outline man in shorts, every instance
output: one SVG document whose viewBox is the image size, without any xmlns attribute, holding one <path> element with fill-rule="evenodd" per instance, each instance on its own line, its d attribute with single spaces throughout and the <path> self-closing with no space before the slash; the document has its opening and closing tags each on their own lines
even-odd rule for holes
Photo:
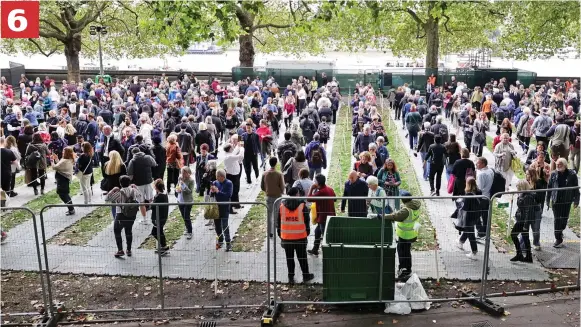
<svg viewBox="0 0 581 327">
<path fill-rule="evenodd" d="M 139 147 L 133 147 L 132 152 L 133 156 L 128 165 L 127 170 L 128 175 L 132 177 L 132 182 L 136 185 L 143 198 L 143 203 L 151 203 L 154 196 L 153 189 L 151 185 L 153 181 L 152 172 L 152 168 L 156 167 L 157 165 L 154 158 L 150 155 L 142 152 Z M 141 223 L 147 224 L 148 222 L 146 217 L 147 211 L 145 206 L 140 207 L 142 218 Z"/>
</svg>

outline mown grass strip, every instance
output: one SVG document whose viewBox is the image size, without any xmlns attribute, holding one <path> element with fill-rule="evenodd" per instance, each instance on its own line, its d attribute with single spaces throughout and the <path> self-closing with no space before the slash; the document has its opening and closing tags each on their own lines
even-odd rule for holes
<svg viewBox="0 0 581 327">
<path fill-rule="evenodd" d="M 491 231 L 491 240 L 496 247 L 500 252 L 506 252 L 510 248 L 512 248 L 512 241 L 510 237 L 510 232 L 507 233 L 508 223 L 510 217 L 509 212 L 509 208 L 501 207 L 498 206 L 498 199 L 493 200 L 492 212 Z M 512 204 L 516 206 L 515 202 Z M 500 203 L 507 201 L 505 200 Z"/>
<path fill-rule="evenodd" d="M 339 113 L 333 139 L 333 147 L 330 160 L 330 165 L 328 170 L 327 183 L 335 192 L 336 196 L 342 196 L 348 172 L 351 170 L 352 156 L 352 150 L 351 146 L 352 136 L 351 115 L 349 106 L 344 105 Z M 340 207 L 341 201 L 339 200 L 335 203 L 337 215 L 347 215 L 340 213 Z"/>
<path fill-rule="evenodd" d="M 22 206 L 31 210 L 36 214 L 39 214 L 42 208 L 48 205 L 61 204 L 62 202 L 55 189 L 33 199 Z M 31 218 L 29 211 L 19 210 L 14 211 L 3 215 L 0 223 L 3 231 L 8 231 L 16 226 L 25 222 Z M 71 182 L 70 191 L 71 196 L 74 196 L 78 194 L 80 190 L 80 183 L 76 178 Z M 94 179 L 96 186 L 92 186 L 97 188 L 102 177 L 100 169 L 94 169 L 93 171 L 95 175 Z M 51 183 L 52 181 L 46 181 Z"/>
<path fill-rule="evenodd" d="M 261 205 L 252 205 L 252 206 L 243 220 L 235 235 L 235 240 L 233 240 L 233 252 L 257 252 L 261 250 L 265 239 L 266 238 L 267 228 L 266 214 L 265 207 Z M 265 194 L 262 190 L 258 195 L 255 201 L 258 202 L 265 202 Z"/>
<path fill-rule="evenodd" d="M 580 236 L 581 220 L 581 215 L 580 208 L 578 207 L 576 208 L 572 207 L 571 209 L 569 218 L 568 222 L 568 226 L 579 238 Z"/>
<path fill-rule="evenodd" d="M 98 208 L 68 227 L 63 230 L 49 240 L 49 244 L 66 245 L 84 246 L 99 232 L 108 226 L 112 222 L 111 211 L 111 207 L 98 207 Z"/>
<path fill-rule="evenodd" d="M 184 222 L 176 203 L 175 209 L 170 212 L 168 218 L 163 230 L 166 237 L 166 241 L 168 245 L 171 249 L 175 244 L 183 235 L 185 228 Z M 153 250 L 157 249 L 156 239 L 150 235 L 144 241 L 138 248 L 144 249 L 148 249 Z M 192 216 L 192 219 L 195 219 L 195 216 Z"/>
<path fill-rule="evenodd" d="M 385 125 L 389 142 L 388 149 L 391 159 L 395 161 L 398 168 L 401 180 L 400 190 L 407 190 L 413 195 L 422 195 L 419 182 L 413 165 L 408 154 L 407 148 L 400 138 L 395 122 L 391 121 L 389 128 Z M 433 250 L 436 246 L 436 241 L 434 236 L 435 230 L 431 222 L 425 201 L 422 201 L 422 205 L 420 209 L 420 222 L 422 226 L 419 231 L 418 239 L 413 245 L 413 249 L 420 251 Z M 385 124 L 391 118 L 386 110 L 382 110 L 382 116 Z"/>
</svg>

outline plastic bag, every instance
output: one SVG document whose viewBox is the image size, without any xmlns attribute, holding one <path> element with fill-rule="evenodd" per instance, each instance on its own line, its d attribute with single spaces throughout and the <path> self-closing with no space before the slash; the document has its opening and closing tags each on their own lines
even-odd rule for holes
<svg viewBox="0 0 581 327">
<path fill-rule="evenodd" d="M 406 302 L 398 302 L 394 303 L 390 303 L 386 304 L 386 308 L 383 312 L 387 314 L 393 313 L 392 314 L 406 315 L 411 313 L 411 308 L 410 303 Z M 397 283 L 394 292 L 394 301 L 404 301 L 408 299 L 402 294 L 402 290 L 403 284 Z"/>
<path fill-rule="evenodd" d="M 424 289 L 418 276 L 414 272 L 406 282 L 401 291 L 405 298 L 412 301 L 425 300 L 429 299 Z M 431 302 L 410 302 L 411 308 L 413 310 L 429 310 Z"/>
</svg>

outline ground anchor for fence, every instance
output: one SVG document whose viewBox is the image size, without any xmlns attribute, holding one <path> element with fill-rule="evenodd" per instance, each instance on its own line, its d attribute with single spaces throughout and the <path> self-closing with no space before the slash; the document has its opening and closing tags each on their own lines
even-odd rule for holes
<svg viewBox="0 0 581 327">
<path fill-rule="evenodd" d="M 42 327 L 55 327 L 57 326 L 59 322 L 64 316 L 63 312 L 67 310 L 66 309 L 63 302 L 59 303 L 55 303 L 54 306 L 54 312 L 46 322 L 37 326 Z"/>
<path fill-rule="evenodd" d="M 473 297 L 476 299 L 468 300 L 466 301 L 476 307 L 491 315 L 498 316 L 502 316 L 504 313 L 504 307 L 501 306 L 493 302 L 489 299 L 485 298 L 481 301 L 478 294 L 472 291 L 466 292 L 462 291 L 462 297 Z"/>
<path fill-rule="evenodd" d="M 261 327 L 274 326 L 275 322 L 277 319 L 282 309 L 282 305 L 280 304 L 276 304 L 276 303 L 272 297 L 271 296 L 268 308 L 264 313 L 261 319 Z"/>
</svg>

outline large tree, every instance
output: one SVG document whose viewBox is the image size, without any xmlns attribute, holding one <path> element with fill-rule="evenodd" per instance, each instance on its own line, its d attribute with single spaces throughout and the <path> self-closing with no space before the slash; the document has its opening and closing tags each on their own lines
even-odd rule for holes
<svg viewBox="0 0 581 327">
<path fill-rule="evenodd" d="M 239 61 L 241 67 L 252 67 L 254 63 L 256 48 L 255 40 L 261 51 L 272 52 L 279 50 L 283 46 L 291 46 L 296 53 L 301 49 L 307 52 L 311 52 L 309 48 L 302 48 L 300 44 L 285 42 L 283 38 L 278 36 L 293 30 L 299 34 L 308 31 L 302 27 L 308 25 L 307 21 L 314 16 L 313 9 L 317 6 L 303 1 L 247 1 L 239 0 L 235 1 L 225 0 L 190 1 L 174 0 L 176 1 L 153 1 L 147 2 L 157 18 L 156 27 L 163 36 L 164 44 L 178 44 L 185 49 L 193 42 L 213 40 L 220 45 L 228 46 L 237 41 L 239 45 Z"/>
<path fill-rule="evenodd" d="M 40 8 L 40 39 L 7 39 L 0 41 L 0 48 L 2 52 L 10 54 L 20 52 L 31 54 L 41 54 L 49 57 L 54 54 L 64 53 L 67 61 L 68 75 L 69 80 L 80 81 L 80 69 L 79 58 L 82 50 L 84 57 L 95 58 L 98 54 L 97 38 L 89 35 L 89 29 L 91 25 L 102 25 L 107 27 L 108 34 L 102 37 L 103 52 L 107 57 L 118 58 L 125 56 L 135 56 L 139 57 L 154 54 L 158 49 L 154 46 L 157 42 L 147 30 L 147 24 L 143 24 L 141 20 L 147 16 L 146 7 L 131 1 L 116 1 L 69 0 L 65 1 L 42 1 Z"/>
</svg>

